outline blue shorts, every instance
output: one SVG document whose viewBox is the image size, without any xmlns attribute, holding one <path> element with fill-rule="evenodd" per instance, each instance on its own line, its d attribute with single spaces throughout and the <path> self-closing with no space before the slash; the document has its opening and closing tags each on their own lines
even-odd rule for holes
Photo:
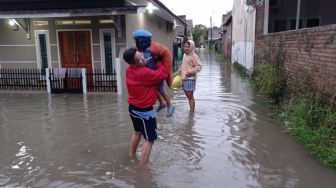
<svg viewBox="0 0 336 188">
<path fill-rule="evenodd" d="M 147 111 L 150 115 L 151 113 L 151 111 L 155 109 L 152 108 L 142 109 L 130 105 L 129 108 L 129 114 L 131 118 L 133 123 L 133 127 L 135 132 L 141 132 L 144 138 L 145 139 L 149 141 L 155 141 L 157 138 L 157 134 L 156 132 L 157 126 L 156 118 L 157 117 L 149 115 L 151 116 L 146 115 L 142 116 L 141 114 L 147 114 Z M 155 115 L 155 110 L 154 113 Z"/>
<path fill-rule="evenodd" d="M 187 80 L 183 80 L 183 87 L 184 91 L 195 91 L 196 83 L 196 79 L 185 79 Z"/>
</svg>

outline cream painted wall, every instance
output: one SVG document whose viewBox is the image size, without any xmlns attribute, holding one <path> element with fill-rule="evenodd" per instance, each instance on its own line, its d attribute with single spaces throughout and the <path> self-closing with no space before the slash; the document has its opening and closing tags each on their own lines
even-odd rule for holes
<svg viewBox="0 0 336 188">
<path fill-rule="evenodd" d="M 232 43 L 232 63 L 237 62 L 243 66 L 247 69 L 252 72 L 254 59 L 255 34 L 256 10 L 252 7 L 246 6 L 244 0 L 235 0 L 232 13 L 233 20 Z"/>
<path fill-rule="evenodd" d="M 143 28 L 151 32 L 153 36 L 152 40 L 160 43 L 166 45 L 170 50 L 172 54 L 173 50 L 173 31 L 167 32 L 167 22 L 164 20 L 154 15 L 151 15 L 147 13 L 141 13 L 137 14 L 132 14 L 126 15 L 126 39 L 127 47 L 135 46 L 135 44 L 134 40 L 132 37 L 133 30 L 134 31 L 139 28 Z"/>
</svg>

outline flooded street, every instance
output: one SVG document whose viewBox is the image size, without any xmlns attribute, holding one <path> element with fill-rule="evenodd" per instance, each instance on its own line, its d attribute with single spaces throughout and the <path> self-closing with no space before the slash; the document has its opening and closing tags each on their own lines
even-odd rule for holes
<svg viewBox="0 0 336 188">
<path fill-rule="evenodd" d="M 199 75 L 195 93 L 196 105 L 196 112 L 190 115 L 187 98 L 181 90 L 173 92 L 176 113 L 170 118 L 166 118 L 165 112 L 158 113 L 158 129 L 159 139 L 154 145 L 149 169 L 138 169 L 136 161 L 128 157 L 128 148 L 133 129 L 127 110 L 126 96 L 121 97 L 114 94 L 62 95 L 49 95 L 45 93 L 16 93 L 6 92 L 0 93 L 0 187 L 96 187 L 170 187 L 174 188 L 193 187 L 231 187 L 235 188 L 256 187 L 320 187 L 329 188 L 336 187 L 336 171 L 323 166 L 317 161 L 299 144 L 284 131 L 280 123 L 269 117 L 267 109 L 255 96 L 248 81 L 232 71 L 229 64 L 218 62 L 204 49 L 198 52 L 203 63 L 203 70 Z"/>
</svg>

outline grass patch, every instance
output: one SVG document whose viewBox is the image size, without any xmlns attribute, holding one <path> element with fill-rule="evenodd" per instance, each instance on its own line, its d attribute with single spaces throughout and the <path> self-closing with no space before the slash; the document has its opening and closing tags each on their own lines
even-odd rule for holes
<svg viewBox="0 0 336 188">
<path fill-rule="evenodd" d="M 216 55 L 216 59 L 221 62 L 228 62 L 228 60 L 223 53 L 217 53 Z"/>
<path fill-rule="evenodd" d="M 272 106 L 278 108 L 277 112 L 280 118 L 284 121 L 285 127 L 288 132 L 308 149 L 311 154 L 324 164 L 333 168 L 336 169 L 336 113 L 332 102 L 324 102 L 315 97 L 309 97 L 309 89 L 298 97 L 293 95 L 289 101 L 284 101 L 284 97 L 286 88 L 283 76 L 279 72 L 276 68 L 269 64 L 262 64 L 257 67 L 252 76 L 251 82 L 262 96 L 266 96 L 273 99 L 276 102 Z"/>
<path fill-rule="evenodd" d="M 324 164 L 336 169 L 336 113 L 329 107 L 323 104 L 318 100 L 313 101 L 307 98 L 302 97 L 293 102 L 291 105 L 287 105 L 284 112 L 284 118 L 286 122 L 286 127 L 289 133 L 292 135 L 301 143 L 319 160 Z"/>
</svg>

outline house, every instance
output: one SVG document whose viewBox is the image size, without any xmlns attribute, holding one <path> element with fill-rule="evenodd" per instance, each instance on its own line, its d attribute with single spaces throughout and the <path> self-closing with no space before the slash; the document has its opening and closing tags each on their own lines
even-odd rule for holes
<svg viewBox="0 0 336 188">
<path fill-rule="evenodd" d="M 192 38 L 191 39 L 193 38 L 192 33 L 193 35 L 193 20 L 192 19 L 188 19 L 187 21 L 186 19 L 187 29 L 187 34 L 188 38 Z"/>
<path fill-rule="evenodd" d="M 172 52 L 176 25 L 187 26 L 184 22 L 158 0 L 77 0 L 68 1 L 64 0 L 0 0 L 0 89 L 11 90 L 46 90 L 50 92 L 63 92 L 86 93 L 86 91 L 116 91 L 121 94 L 123 83 L 123 64 L 118 63 L 123 59 L 120 57 L 124 48 L 136 45 L 131 35 L 133 31 L 139 28 L 144 28 L 153 33 L 152 39 L 169 47 Z"/>
<path fill-rule="evenodd" d="M 232 46 L 231 63 L 238 63 L 247 69 L 250 74 L 253 70 L 254 55 L 255 39 L 255 27 L 256 11 L 253 6 L 251 6 L 246 2 L 250 2 L 250 0 L 246 1 L 247 0 L 235 0 L 234 3 L 232 13 L 232 31 L 233 29 L 232 38 Z"/>
<path fill-rule="evenodd" d="M 176 28 L 176 36 L 177 34 L 176 38 L 177 38 L 176 42 L 180 47 L 186 35 L 186 27 L 183 26 L 185 25 L 177 25 Z M 186 23 L 186 15 L 179 15 L 178 17 L 182 20 L 183 20 L 184 23 Z"/>
<path fill-rule="evenodd" d="M 215 27 L 210 27 L 208 30 L 208 43 L 209 47 L 213 47 L 217 52 L 220 48 L 221 42 L 221 32 L 222 32 L 220 27 L 213 26 Z"/>
<path fill-rule="evenodd" d="M 221 27 L 222 31 L 221 30 L 222 37 L 221 46 L 221 50 L 225 57 L 229 58 L 229 59 L 231 58 L 232 46 L 232 13 L 231 11 L 226 14 L 225 13 L 222 17 Z"/>
<path fill-rule="evenodd" d="M 336 90 L 336 38 L 336 20 L 334 8 L 336 6 L 336 2 L 331 0 L 310 1 L 304 0 L 256 0 L 252 5 L 256 11 L 255 36 L 255 43 L 254 66 L 264 63 L 272 64 L 279 69 L 286 79 L 286 83 L 289 89 L 297 93 L 308 93 L 328 101 L 335 96 Z"/>
<path fill-rule="evenodd" d="M 181 47 L 181 44 L 185 38 L 192 38 L 193 26 L 193 22 L 192 20 L 188 20 L 186 19 L 186 15 L 179 15 L 178 17 L 182 20 L 183 20 L 186 25 L 186 27 L 183 25 L 177 25 L 176 27 L 176 31 L 178 40 L 177 42 Z"/>
<path fill-rule="evenodd" d="M 74 0 L 70 1 L 62 0 L 0 0 L 0 68 L 71 68 L 104 69 L 108 72 L 114 70 L 116 60 L 124 47 L 135 46 L 132 36 L 133 31 L 138 28 L 145 28 L 152 32 L 154 41 L 159 41 L 173 50 L 174 30 L 175 25 L 185 26 L 185 23 L 173 13 L 163 4 L 158 0 L 101 0 L 97 1 L 93 0 Z"/>
</svg>

